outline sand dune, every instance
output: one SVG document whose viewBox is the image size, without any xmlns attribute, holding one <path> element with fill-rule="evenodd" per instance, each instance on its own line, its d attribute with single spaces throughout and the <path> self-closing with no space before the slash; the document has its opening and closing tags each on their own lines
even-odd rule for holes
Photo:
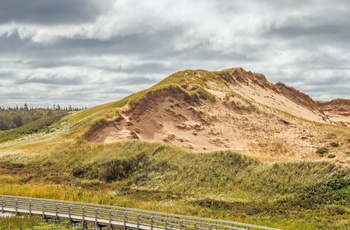
<svg viewBox="0 0 350 230">
<path fill-rule="evenodd" d="M 147 92 L 139 102 L 132 105 L 128 104 L 119 109 L 119 116 L 109 119 L 102 125 L 89 131 L 85 136 L 88 141 L 109 143 L 121 140 L 134 139 L 171 143 L 195 151 L 209 151 L 230 149 L 254 156 L 267 158 L 314 159 L 320 158 L 315 153 L 316 149 L 321 146 L 327 141 L 331 141 L 329 133 L 320 130 L 321 124 L 340 124 L 347 125 L 348 113 L 338 112 L 341 110 L 324 110 L 328 105 L 317 103 L 307 95 L 282 83 L 270 84 L 263 75 L 249 72 L 239 68 L 214 73 L 218 81 L 208 81 L 201 85 L 195 83 L 197 78 L 203 78 L 206 72 L 186 71 L 178 74 L 177 79 L 181 78 L 181 73 L 186 81 L 180 86 L 184 89 L 176 92 L 169 88 L 165 87 Z M 210 100 L 202 96 L 192 97 L 188 95 L 199 88 L 211 96 Z M 337 159 L 348 160 L 347 156 L 344 154 Z M 349 113 L 350 107 L 346 107 Z"/>
</svg>

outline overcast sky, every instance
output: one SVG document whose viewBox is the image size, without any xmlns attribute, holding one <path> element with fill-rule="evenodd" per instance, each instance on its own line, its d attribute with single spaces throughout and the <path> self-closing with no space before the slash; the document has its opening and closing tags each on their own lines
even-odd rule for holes
<svg viewBox="0 0 350 230">
<path fill-rule="evenodd" d="M 350 98 L 350 1 L 344 0 L 272 0 L 268 1 L 254 0 L 202 0 L 196 1 L 182 0 L 52 0 L 0 0 L 0 105 L 20 105 L 45 106 L 55 104 L 81 106 L 92 106 L 120 99 L 134 92 L 147 88 L 176 71 L 187 69 L 221 70 L 233 67 L 242 67 L 253 72 L 263 73 L 271 83 L 281 81 L 311 95 L 314 99 L 325 100 L 336 98 Z"/>
</svg>

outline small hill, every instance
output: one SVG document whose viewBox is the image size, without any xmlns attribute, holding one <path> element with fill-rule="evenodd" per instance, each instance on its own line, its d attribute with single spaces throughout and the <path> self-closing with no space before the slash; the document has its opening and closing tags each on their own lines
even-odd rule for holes
<svg viewBox="0 0 350 230">
<path fill-rule="evenodd" d="M 173 144 L 196 151 L 235 150 L 250 155 L 266 158 L 281 158 L 285 159 L 316 158 L 315 151 L 326 142 L 336 141 L 335 137 L 330 139 L 330 134 L 321 130 L 319 126 L 334 123 L 311 97 L 299 91 L 280 82 L 275 84 L 269 83 L 264 75 L 250 72 L 240 68 L 213 72 L 202 70 L 188 70 L 175 73 L 149 89 L 140 92 L 123 99 L 119 105 L 107 113 L 113 115 L 97 121 L 84 135 L 85 139 L 91 142 L 110 143 L 123 140 L 134 139 L 156 142 L 164 142 Z M 344 154 L 338 158 L 345 158 Z"/>
</svg>

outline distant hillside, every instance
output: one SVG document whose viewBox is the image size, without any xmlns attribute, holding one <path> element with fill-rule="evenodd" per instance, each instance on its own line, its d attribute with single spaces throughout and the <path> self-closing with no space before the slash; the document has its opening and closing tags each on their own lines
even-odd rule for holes
<svg viewBox="0 0 350 230">
<path fill-rule="evenodd" d="M 41 109 L 43 108 L 35 109 L 30 109 L 26 108 L 11 108 L 3 109 L 5 108 L 0 108 L 0 131 L 3 130 L 1 131 L 17 128 L 29 123 L 40 119 L 44 117 L 53 116 L 59 115 L 68 113 L 64 110 L 59 110 Z"/>
</svg>

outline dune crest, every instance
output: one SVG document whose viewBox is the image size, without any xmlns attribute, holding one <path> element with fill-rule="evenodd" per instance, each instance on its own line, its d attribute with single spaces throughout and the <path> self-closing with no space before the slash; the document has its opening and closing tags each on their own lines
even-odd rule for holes
<svg viewBox="0 0 350 230">
<path fill-rule="evenodd" d="M 350 106 L 345 107 L 346 112 L 335 106 L 335 101 L 329 104 L 316 102 L 309 96 L 280 82 L 275 84 L 269 83 L 264 75 L 246 71 L 240 68 L 214 72 L 199 70 L 189 70 L 176 73 L 165 79 L 150 89 L 140 93 L 138 100 L 132 102 L 128 101 L 124 106 L 115 109 L 119 114 L 96 125 L 85 134 L 85 138 L 90 142 L 108 143 L 130 139 L 170 143 L 196 151 L 207 151 L 231 149 L 250 155 L 274 158 L 316 158 L 313 154 L 315 150 L 327 137 L 327 133 L 319 131 L 317 127 L 322 124 L 333 124 L 350 125 L 339 120 L 349 118 Z"/>
</svg>

